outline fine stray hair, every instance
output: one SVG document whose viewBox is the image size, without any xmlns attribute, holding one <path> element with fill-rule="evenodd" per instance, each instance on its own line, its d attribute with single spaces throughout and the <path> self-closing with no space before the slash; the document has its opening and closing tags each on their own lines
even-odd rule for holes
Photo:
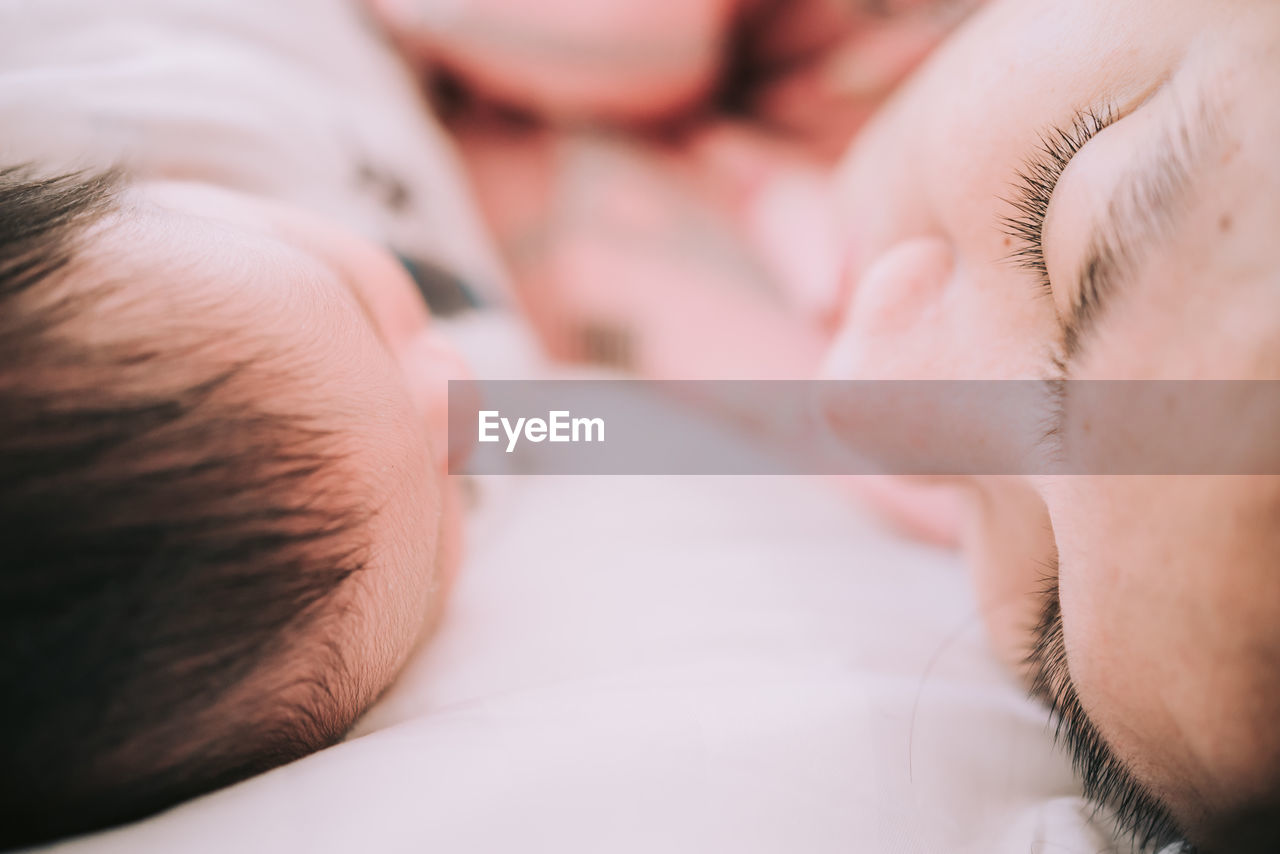
<svg viewBox="0 0 1280 854">
<path fill-rule="evenodd" d="M 340 739 L 368 699 L 356 696 L 334 625 L 344 614 L 341 588 L 366 562 L 359 502 L 343 499 L 341 464 L 331 436 L 287 412 L 268 411 L 237 391 L 245 373 L 272 370 L 257 363 L 224 365 L 204 371 L 185 363 L 177 383 L 172 365 L 185 351 L 150 329 L 103 344 L 76 332 L 87 321 L 129 331 L 103 302 L 111 288 L 94 286 L 91 265 L 81 263 L 91 236 L 118 214 L 123 177 L 113 172 L 42 177 L 26 166 L 0 169 L 0 541 L 0 728 L 6 735 L 0 758 L 0 848 L 28 844 L 130 820 L 305 755 Z"/>
</svg>

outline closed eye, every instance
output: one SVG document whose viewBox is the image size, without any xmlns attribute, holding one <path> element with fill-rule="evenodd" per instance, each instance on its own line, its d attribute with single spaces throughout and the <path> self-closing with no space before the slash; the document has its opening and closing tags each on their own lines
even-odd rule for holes
<svg viewBox="0 0 1280 854">
<path fill-rule="evenodd" d="M 1115 108 L 1107 107 L 1103 109 L 1078 112 L 1068 125 L 1049 129 L 1041 134 L 1037 150 L 1021 165 L 1013 185 L 1014 195 L 1007 201 L 1014 211 L 1000 220 L 1002 231 L 1016 242 L 1009 259 L 1034 275 L 1039 286 L 1047 292 L 1052 290 L 1044 253 L 1043 228 L 1053 193 L 1066 167 L 1078 152 L 1094 137 L 1118 119 Z"/>
</svg>

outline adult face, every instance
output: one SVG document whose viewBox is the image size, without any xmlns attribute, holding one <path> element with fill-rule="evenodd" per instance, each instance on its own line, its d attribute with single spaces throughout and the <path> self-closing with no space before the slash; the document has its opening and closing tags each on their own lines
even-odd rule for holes
<svg viewBox="0 0 1280 854">
<path fill-rule="evenodd" d="M 847 314 L 827 367 L 834 379 L 1241 379 L 1277 377 L 1280 322 L 1280 167 L 1273 156 L 1280 136 L 1280 6 L 1266 0 L 1077 0 L 991 5 L 939 52 L 857 140 L 839 175 L 848 253 Z M 1267 477 L 978 477 L 965 482 L 970 505 L 964 538 L 988 626 L 1001 652 L 1018 661 L 1034 648 L 1030 673 L 1061 715 L 1089 794 L 1116 807 L 1131 827 L 1158 840 L 1184 833 L 1215 850 L 1275 850 L 1264 827 L 1280 792 L 1280 739 L 1273 734 L 1280 701 L 1275 661 L 1280 648 L 1279 484 Z M 1064 430 L 1082 427 L 1069 402 L 1062 416 Z"/>
</svg>

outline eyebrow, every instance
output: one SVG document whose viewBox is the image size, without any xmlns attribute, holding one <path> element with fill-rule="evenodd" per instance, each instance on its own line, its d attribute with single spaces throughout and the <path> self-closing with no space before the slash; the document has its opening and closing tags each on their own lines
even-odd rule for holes
<svg viewBox="0 0 1280 854">
<path fill-rule="evenodd" d="M 1042 595 L 1040 617 L 1034 631 L 1033 645 L 1026 659 L 1031 675 L 1031 694 L 1048 705 L 1051 713 L 1055 742 L 1067 750 L 1074 770 L 1081 779 L 1085 799 L 1111 812 L 1118 830 L 1136 840 L 1141 850 L 1158 849 L 1183 840 L 1184 836 L 1168 808 L 1147 787 L 1137 780 L 1125 762 L 1118 757 L 1088 715 L 1071 676 L 1066 648 L 1059 595 L 1057 556 L 1049 560 L 1050 576 Z"/>
<path fill-rule="evenodd" d="M 1208 146 L 1217 136 L 1220 127 L 1218 107 L 1202 96 L 1195 99 L 1190 108 L 1178 107 L 1153 150 L 1125 174 L 1107 202 L 1105 213 L 1094 222 L 1079 270 L 1077 284 L 1062 328 L 1064 362 L 1070 362 L 1096 332 L 1101 318 L 1116 294 L 1132 284 L 1141 264 L 1153 249 L 1172 240 L 1179 222 L 1186 215 L 1195 185 L 1196 168 Z"/>
</svg>

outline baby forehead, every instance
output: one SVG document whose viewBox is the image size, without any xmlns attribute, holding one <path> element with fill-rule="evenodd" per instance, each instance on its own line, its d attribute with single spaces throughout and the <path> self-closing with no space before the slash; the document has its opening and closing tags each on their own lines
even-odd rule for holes
<svg viewBox="0 0 1280 854">
<path fill-rule="evenodd" d="M 190 199 L 146 188 L 131 190 L 114 213 L 84 243 L 81 262 L 67 284 L 73 289 L 103 293 L 106 307 L 132 319 L 129 324 L 114 324 L 115 328 L 152 337 L 206 339 L 218 329 L 228 334 L 218 339 L 226 347 L 289 336 L 299 317 L 313 325 L 327 318 L 338 324 L 360 308 L 331 265 L 278 234 L 273 222 L 246 205 L 242 209 L 211 196 L 212 204 L 197 193 Z"/>
</svg>

